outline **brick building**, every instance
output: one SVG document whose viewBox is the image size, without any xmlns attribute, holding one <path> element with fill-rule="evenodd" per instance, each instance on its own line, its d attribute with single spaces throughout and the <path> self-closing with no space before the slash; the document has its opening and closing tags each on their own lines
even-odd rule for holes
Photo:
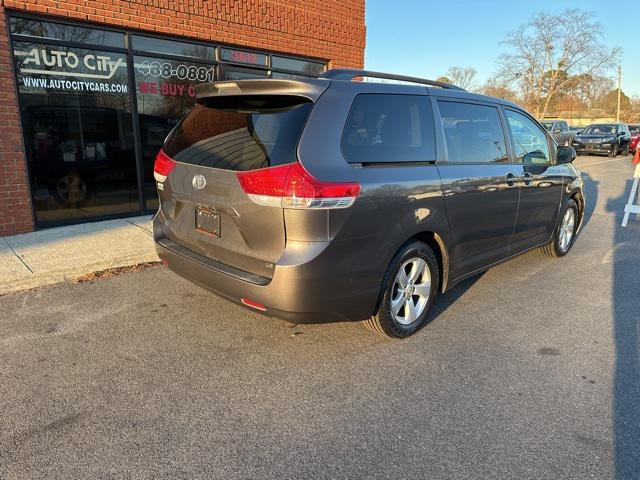
<svg viewBox="0 0 640 480">
<path fill-rule="evenodd" d="M 193 102 L 193 86 L 204 81 L 251 78 L 293 78 L 317 75 L 329 67 L 363 67 L 365 39 L 364 0 L 51 0 L 0 0 L 0 237 L 50 226 L 152 212 L 157 206 L 152 170 L 153 158 L 166 135 Z"/>
</svg>

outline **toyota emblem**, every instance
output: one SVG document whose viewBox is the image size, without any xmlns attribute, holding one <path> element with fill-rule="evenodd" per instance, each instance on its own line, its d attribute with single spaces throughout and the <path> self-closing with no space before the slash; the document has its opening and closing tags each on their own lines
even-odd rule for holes
<svg viewBox="0 0 640 480">
<path fill-rule="evenodd" d="M 206 185 L 206 179 L 203 175 L 199 174 L 198 174 L 193 177 L 192 184 L 195 189 L 200 190 L 204 189 Z"/>
</svg>

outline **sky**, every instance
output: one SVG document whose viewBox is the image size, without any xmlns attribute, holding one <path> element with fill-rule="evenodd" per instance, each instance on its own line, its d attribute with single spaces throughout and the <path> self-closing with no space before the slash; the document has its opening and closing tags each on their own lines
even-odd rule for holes
<svg viewBox="0 0 640 480">
<path fill-rule="evenodd" d="M 496 60 L 505 47 L 499 44 L 510 31 L 523 24 L 535 13 L 542 11 L 559 13 L 568 8 L 578 8 L 592 12 L 597 20 L 603 27 L 602 43 L 610 47 L 618 46 L 623 49 L 621 64 L 622 70 L 622 91 L 630 96 L 640 95 L 640 4 L 633 8 L 634 1 L 626 1 L 618 4 L 604 0 L 535 0 L 492 0 L 366 0 L 367 44 L 365 54 L 365 69 L 396 73 L 434 79 L 445 74 L 450 66 L 472 66 L 478 71 L 477 82 L 482 83 L 497 71 Z"/>
</svg>

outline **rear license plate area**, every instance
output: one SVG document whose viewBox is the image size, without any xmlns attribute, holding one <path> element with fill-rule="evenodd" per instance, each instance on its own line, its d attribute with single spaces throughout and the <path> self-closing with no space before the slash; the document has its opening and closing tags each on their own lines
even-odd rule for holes
<svg viewBox="0 0 640 480">
<path fill-rule="evenodd" d="M 200 232 L 218 238 L 221 236 L 220 227 L 220 214 L 209 209 L 197 207 L 195 213 L 195 229 Z"/>
</svg>

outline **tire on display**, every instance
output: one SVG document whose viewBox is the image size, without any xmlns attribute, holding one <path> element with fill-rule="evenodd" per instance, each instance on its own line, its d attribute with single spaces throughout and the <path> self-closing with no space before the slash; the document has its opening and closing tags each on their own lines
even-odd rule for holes
<svg viewBox="0 0 640 480">
<path fill-rule="evenodd" d="M 546 245 L 541 247 L 541 251 L 545 256 L 554 257 L 561 257 L 567 254 L 575 241 L 577 229 L 579 221 L 579 212 L 578 207 L 574 199 L 570 199 L 567 204 L 561 215 L 557 226 L 551 241 Z"/>
<path fill-rule="evenodd" d="M 53 196 L 56 202 L 60 205 L 74 206 L 83 204 L 89 198 L 89 191 L 86 183 L 79 174 L 73 172 L 69 172 L 58 179 L 53 188 Z"/>
<path fill-rule="evenodd" d="M 377 311 L 371 318 L 363 322 L 369 329 L 381 335 L 392 338 L 405 338 L 416 332 L 425 322 L 439 287 L 439 272 L 438 261 L 432 249 L 423 242 L 413 241 L 400 249 L 396 254 L 391 262 L 383 279 L 381 297 Z"/>
</svg>

